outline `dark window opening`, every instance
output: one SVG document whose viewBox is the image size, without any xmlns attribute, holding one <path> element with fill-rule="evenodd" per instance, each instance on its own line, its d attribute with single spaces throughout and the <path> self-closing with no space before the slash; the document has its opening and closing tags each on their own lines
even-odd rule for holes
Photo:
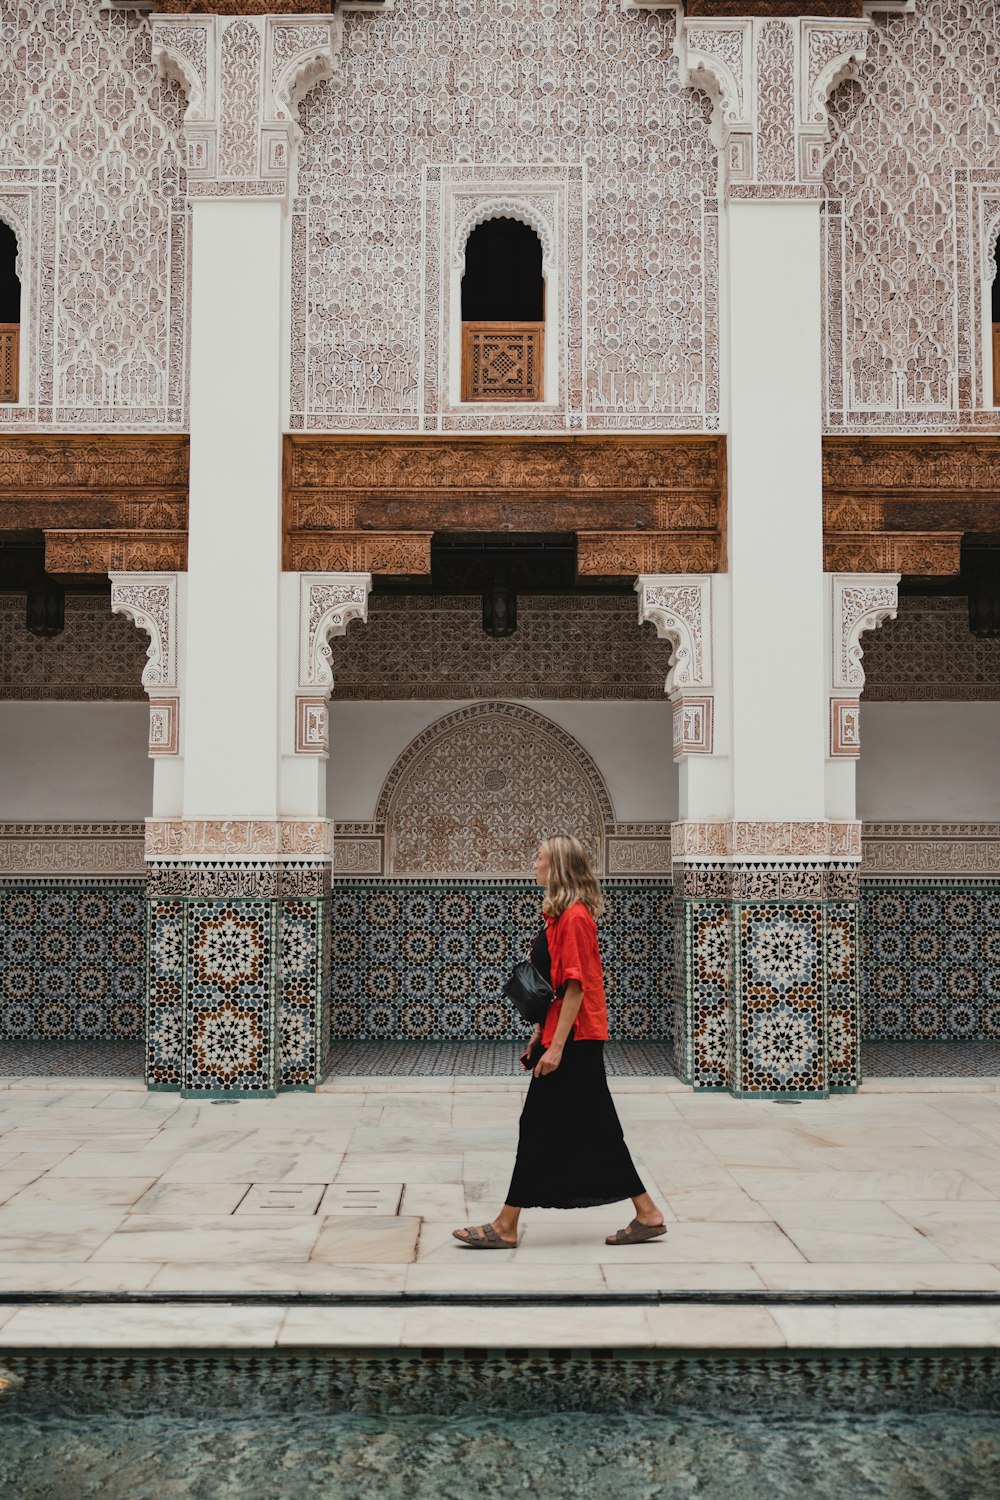
<svg viewBox="0 0 1000 1500">
<path fill-rule="evenodd" d="M 528 226 L 509 218 L 496 218 L 474 228 L 467 241 L 461 293 L 462 329 L 462 401 L 540 401 L 543 393 L 543 354 L 545 298 L 541 243 L 536 233 Z"/>
<path fill-rule="evenodd" d="M 0 220 L 0 402 L 9 403 L 18 401 L 19 344 L 21 308 L 21 286 L 16 272 L 17 252 L 17 240 L 13 228 Z"/>
<path fill-rule="evenodd" d="M 486 221 L 471 232 L 466 246 L 465 271 L 462 282 L 462 320 L 466 322 L 541 322 L 544 318 L 544 284 L 542 272 L 542 246 L 534 230 L 516 220 L 500 218 Z"/>
</svg>

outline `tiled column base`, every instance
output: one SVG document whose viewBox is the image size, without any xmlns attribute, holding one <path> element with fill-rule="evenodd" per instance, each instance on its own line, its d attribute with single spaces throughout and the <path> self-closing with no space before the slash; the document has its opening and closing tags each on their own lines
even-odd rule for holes
<svg viewBox="0 0 1000 1500">
<path fill-rule="evenodd" d="M 219 863 L 167 862 L 150 864 L 147 896 L 149 943 L 146 1042 L 146 1080 L 151 1089 L 176 1089 L 190 1095 L 270 1095 L 287 1088 L 315 1088 L 327 1070 L 329 1041 L 329 865 L 325 863 Z"/>
<path fill-rule="evenodd" d="M 747 1097 L 823 1097 L 832 1092 L 852 1092 L 859 1083 L 858 929 L 857 864 L 788 865 L 684 863 L 673 867 L 676 921 L 674 1034 L 678 1065 L 685 1080 L 697 1089 L 720 1090 Z"/>
</svg>

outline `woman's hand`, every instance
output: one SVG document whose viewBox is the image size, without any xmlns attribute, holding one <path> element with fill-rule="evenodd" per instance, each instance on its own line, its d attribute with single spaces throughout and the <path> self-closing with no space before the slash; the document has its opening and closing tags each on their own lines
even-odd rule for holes
<svg viewBox="0 0 1000 1500">
<path fill-rule="evenodd" d="M 553 1042 L 543 1055 L 536 1066 L 534 1073 L 536 1077 L 544 1076 L 557 1070 L 561 1062 L 563 1050 L 561 1046 Z"/>
<path fill-rule="evenodd" d="M 533 1047 L 541 1041 L 542 1033 L 543 1029 L 541 1023 L 536 1023 L 533 1030 L 531 1037 L 528 1044 L 529 1049 Z"/>
</svg>

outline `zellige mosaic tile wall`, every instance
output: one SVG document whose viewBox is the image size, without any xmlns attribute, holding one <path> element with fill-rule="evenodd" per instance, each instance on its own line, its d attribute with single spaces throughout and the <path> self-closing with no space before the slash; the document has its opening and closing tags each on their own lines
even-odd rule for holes
<svg viewBox="0 0 1000 1500">
<path fill-rule="evenodd" d="M 430 881 L 339 879 L 333 892 L 331 941 L 333 1036 L 337 1039 L 518 1037 L 499 985 L 539 924 L 538 890 L 527 881 Z M 0 884 L 0 1040 L 138 1039 L 143 1036 L 146 946 L 144 889 L 141 880 L 112 878 L 59 882 L 25 879 Z M 860 905 L 862 1035 L 872 1040 L 980 1040 L 1000 1037 L 1000 880 L 924 880 L 912 883 L 864 881 Z M 621 1039 L 671 1040 L 674 932 L 669 881 L 637 879 L 605 882 L 608 908 L 600 929 L 613 1034 Z M 828 1001 L 831 1030 L 837 1020 L 836 912 L 828 912 Z M 710 1073 L 718 1060 L 706 1034 L 696 1065 Z M 160 1008 L 168 1031 L 181 1023 L 165 993 Z M 725 1049 L 728 1035 L 721 1012 L 715 1046 Z M 285 1003 L 296 1001 L 302 982 L 296 974 Z M 708 948 L 702 954 L 703 980 L 713 971 Z M 170 961 L 169 941 L 152 976 Z M 294 943 L 284 962 L 295 969 Z M 304 1057 L 315 1044 L 303 1034 Z"/>
<path fill-rule="evenodd" d="M 510 879 L 471 881 L 451 880 L 361 879 L 337 881 L 332 898 L 332 1032 L 335 1039 L 515 1039 L 526 1029 L 500 991 L 512 964 L 525 954 L 541 923 L 539 890 L 532 882 Z M 672 888 L 665 880 L 604 881 L 607 908 L 599 925 L 611 1034 L 618 1039 L 668 1040 L 670 1036 L 673 951 Z"/>
<path fill-rule="evenodd" d="M 27 881 L 0 886 L 0 1040 L 137 1039 L 143 1036 L 145 991 L 145 894 L 141 882 L 107 880 L 55 883 Z"/>
<path fill-rule="evenodd" d="M 861 1001 L 862 1035 L 872 1039 L 930 1040 L 987 1039 L 1000 1037 L 1000 881 L 955 881 L 930 879 L 917 883 L 864 883 L 861 905 Z"/>
</svg>

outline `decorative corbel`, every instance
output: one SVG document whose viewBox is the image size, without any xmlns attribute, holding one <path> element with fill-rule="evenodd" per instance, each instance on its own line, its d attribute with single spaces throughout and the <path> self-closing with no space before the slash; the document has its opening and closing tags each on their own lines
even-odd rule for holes
<svg viewBox="0 0 1000 1500">
<path fill-rule="evenodd" d="M 187 96 L 184 130 L 187 175 L 192 196 L 282 196 L 289 191 L 294 163 L 294 148 L 300 137 L 297 108 L 307 92 L 318 82 L 333 76 L 342 41 L 343 21 L 339 15 L 185 14 L 152 17 L 152 57 L 162 74 L 179 83 Z"/>
<path fill-rule="evenodd" d="M 823 156 L 828 134 L 828 103 L 831 91 L 865 59 L 871 21 L 772 16 L 751 18 L 689 16 L 680 27 L 676 45 L 683 83 L 704 89 L 714 101 L 713 131 L 720 153 L 722 188 L 731 197 L 788 199 L 820 196 Z"/>
<path fill-rule="evenodd" d="M 148 695 L 150 707 L 149 756 L 179 755 L 180 735 L 180 698 L 178 680 L 178 575 L 174 573 L 111 573 L 111 610 L 130 618 L 134 625 L 148 634 L 150 641 L 141 681 Z"/>
<path fill-rule="evenodd" d="M 712 615 L 714 574 L 700 575 L 645 575 L 639 577 L 635 586 L 639 597 L 639 622 L 652 621 L 660 638 L 669 640 L 673 648 L 670 668 L 664 685 L 673 707 L 673 749 L 676 762 L 690 754 L 712 754 L 714 747 L 713 637 Z"/>
<path fill-rule="evenodd" d="M 368 599 L 372 585 L 372 575 L 367 573 L 299 574 L 299 633 L 298 690 L 296 694 L 295 750 L 297 754 L 327 755 L 329 748 L 327 703 L 334 684 L 330 640 L 344 634 L 352 620 L 359 619 L 368 623 Z"/>
<path fill-rule="evenodd" d="M 857 758 L 860 753 L 860 698 L 865 682 L 860 638 L 863 633 L 878 628 L 886 619 L 895 619 L 897 614 L 899 574 L 831 574 L 831 690 L 829 694 L 829 754 L 831 758 Z"/>
</svg>

